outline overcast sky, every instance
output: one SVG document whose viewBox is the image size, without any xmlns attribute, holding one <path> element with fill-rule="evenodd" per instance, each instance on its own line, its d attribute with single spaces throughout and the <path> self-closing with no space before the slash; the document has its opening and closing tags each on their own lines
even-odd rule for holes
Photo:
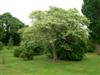
<svg viewBox="0 0 100 75">
<path fill-rule="evenodd" d="M 81 7 L 83 2 L 82 0 L 0 0 L 0 14 L 7 12 L 9 12 L 14 16 L 18 18 L 26 24 L 30 24 L 31 19 L 30 21 L 29 16 L 29 15 L 32 11 L 37 10 L 46 10 L 50 7 L 48 6 L 54 6 L 66 9 L 72 8 L 76 8 L 80 11 L 81 11 Z"/>
</svg>

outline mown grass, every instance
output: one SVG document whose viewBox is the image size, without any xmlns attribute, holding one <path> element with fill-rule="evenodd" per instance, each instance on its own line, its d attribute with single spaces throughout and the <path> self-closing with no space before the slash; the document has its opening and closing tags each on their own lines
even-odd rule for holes
<svg viewBox="0 0 100 75">
<path fill-rule="evenodd" d="M 100 56 L 92 53 L 93 54 L 86 54 L 85 58 L 84 59 L 84 60 L 78 62 L 66 61 L 60 61 L 54 62 L 54 61 L 49 59 L 45 56 L 38 56 L 33 59 L 35 60 L 29 61 L 23 61 L 22 59 L 16 58 L 13 56 L 13 49 L 7 49 L 5 48 L 2 52 L 4 53 L 5 59 L 5 64 L 0 64 L 0 75 L 100 75 Z M 0 59 L 1 61 L 1 57 Z M 2 56 L 2 53 L 1 54 Z"/>
</svg>

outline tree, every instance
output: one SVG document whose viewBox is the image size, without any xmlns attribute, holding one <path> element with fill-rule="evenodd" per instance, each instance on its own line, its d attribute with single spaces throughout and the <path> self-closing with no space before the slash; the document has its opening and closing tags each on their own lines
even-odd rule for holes
<svg viewBox="0 0 100 75">
<path fill-rule="evenodd" d="M 10 13 L 4 13 L 4 14 L 0 15 L 0 27 L 3 29 L 4 33 L 3 35 L 4 37 L 2 38 L 2 41 L 4 44 L 8 44 L 10 37 L 12 37 L 14 41 L 14 45 L 17 45 L 20 42 L 20 40 L 17 40 L 17 38 L 19 38 L 19 34 L 17 32 L 20 28 L 24 27 L 24 23 L 21 22 L 20 20 L 12 16 Z M 15 41 L 16 39 L 18 42 Z M 17 34 L 17 35 L 16 34 Z M 17 36 L 18 35 L 18 36 Z"/>
<path fill-rule="evenodd" d="M 86 51 L 86 46 L 85 44 L 87 40 L 89 35 L 88 34 L 88 28 L 85 28 L 85 26 L 89 24 L 89 22 L 87 18 L 83 16 L 80 15 L 76 9 L 65 10 L 61 8 L 53 7 L 49 7 L 51 8 L 47 11 L 33 11 L 30 16 L 30 17 L 33 21 L 32 27 L 29 27 L 20 31 L 21 33 L 22 31 L 22 43 L 20 44 L 24 44 L 24 42 L 32 42 L 34 43 L 33 46 L 42 46 L 44 50 L 48 50 L 47 53 L 49 53 L 51 58 L 52 57 L 55 60 L 59 59 L 62 60 L 81 60 L 83 58 L 84 54 Z M 35 22 L 34 20 L 35 18 Z"/>
<path fill-rule="evenodd" d="M 83 0 L 84 2 L 82 9 L 83 14 L 88 18 L 89 18 L 91 22 L 89 26 L 89 29 L 93 32 L 90 32 L 91 36 L 90 38 L 92 38 L 92 41 L 94 42 L 91 42 L 96 44 L 96 46 L 100 47 L 98 46 L 100 43 L 100 34 L 99 36 L 100 32 L 100 0 Z"/>
</svg>

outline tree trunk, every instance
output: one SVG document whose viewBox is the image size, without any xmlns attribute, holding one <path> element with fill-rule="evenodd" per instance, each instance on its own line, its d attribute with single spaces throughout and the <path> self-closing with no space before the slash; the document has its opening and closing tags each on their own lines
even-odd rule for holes
<svg viewBox="0 0 100 75">
<path fill-rule="evenodd" d="M 100 54 L 100 44 L 96 44 L 96 51 L 99 56 Z"/>
<path fill-rule="evenodd" d="M 5 56 L 3 54 L 2 59 L 2 64 L 5 64 Z"/>
<path fill-rule="evenodd" d="M 54 43 L 51 43 L 52 47 L 53 58 L 55 62 L 57 59 L 57 55 Z"/>
<path fill-rule="evenodd" d="M 3 54 L 0 56 L 1 61 L 0 59 L 0 64 L 5 64 L 5 58 Z"/>
</svg>

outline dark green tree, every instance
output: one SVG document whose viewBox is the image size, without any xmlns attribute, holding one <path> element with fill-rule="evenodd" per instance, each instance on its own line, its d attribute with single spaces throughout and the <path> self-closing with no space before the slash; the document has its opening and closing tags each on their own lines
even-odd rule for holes
<svg viewBox="0 0 100 75">
<path fill-rule="evenodd" d="M 20 40 L 20 37 L 17 31 L 21 28 L 24 27 L 24 23 L 23 23 L 18 19 L 14 17 L 9 13 L 8 12 L 1 15 L 0 16 L 0 26 L 3 30 L 4 32 L 2 40 L 3 43 L 7 45 L 9 42 L 11 36 L 13 40 L 14 41 L 14 45 L 15 45 L 19 44 Z"/>
<path fill-rule="evenodd" d="M 89 26 L 90 31 L 91 29 L 90 35 L 91 33 L 91 37 L 90 38 L 92 39 L 92 43 L 95 43 L 96 47 L 100 47 L 98 46 L 100 43 L 100 0 L 83 0 L 84 2 L 84 3 L 82 7 L 82 12 L 86 17 L 90 19 L 91 23 Z"/>
</svg>

